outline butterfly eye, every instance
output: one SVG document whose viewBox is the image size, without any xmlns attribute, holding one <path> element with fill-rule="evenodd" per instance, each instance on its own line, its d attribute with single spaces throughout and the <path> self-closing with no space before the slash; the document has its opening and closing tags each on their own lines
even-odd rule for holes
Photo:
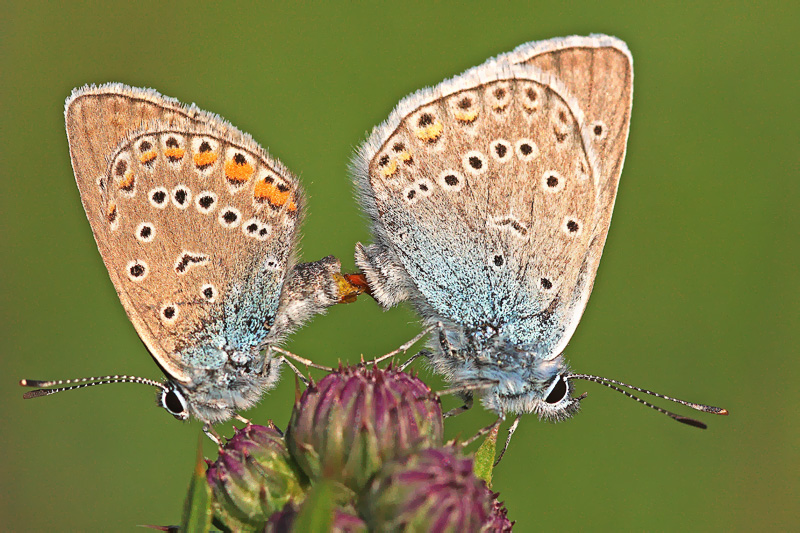
<svg viewBox="0 0 800 533">
<path fill-rule="evenodd" d="M 185 399 L 179 391 L 173 388 L 163 390 L 161 397 L 160 405 L 176 418 L 180 420 L 187 420 L 189 415 Z"/>
<path fill-rule="evenodd" d="M 566 381 L 559 375 L 557 375 L 546 392 L 545 402 L 549 404 L 556 404 L 563 400 L 567 395 L 568 389 Z"/>
</svg>

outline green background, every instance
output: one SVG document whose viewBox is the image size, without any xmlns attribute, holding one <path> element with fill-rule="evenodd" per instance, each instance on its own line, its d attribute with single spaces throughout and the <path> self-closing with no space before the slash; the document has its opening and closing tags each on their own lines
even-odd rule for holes
<svg viewBox="0 0 800 533">
<path fill-rule="evenodd" d="M 635 58 L 635 92 L 630 140 L 613 223 L 592 298 L 566 354 L 574 369 L 621 379 L 682 398 L 725 406 L 731 417 L 699 416 L 711 426 L 706 432 L 681 425 L 597 385 L 579 381 L 577 390 L 590 392 L 577 418 L 554 426 L 525 416 L 507 455 L 495 473 L 495 485 L 518 529 L 739 530 L 797 527 L 800 476 L 798 214 L 798 3 L 743 4 L 555 3 L 346 5 L 182 4 L 140 1 L 110 6 L 88 2 L 65 8 L 48 3 L 4 2 L 0 50 L 2 124 L 1 311 L 0 529 L 9 530 L 133 530 L 136 524 L 177 524 L 195 453 L 200 424 L 177 422 L 153 404 L 152 389 L 125 384 L 22 402 L 18 378 L 68 378 L 119 372 L 156 378 L 159 374 L 126 318 L 97 251 L 73 180 L 63 122 L 63 102 L 74 86 L 111 81 L 149 87 L 217 113 L 249 133 L 300 176 L 310 199 L 301 252 L 306 261 L 334 253 L 351 270 L 354 242 L 370 242 L 346 172 L 352 150 L 404 95 L 453 75 L 524 42 L 566 35 L 605 32 L 626 40 Z M 293 336 L 287 348 L 326 364 L 383 354 L 420 331 L 413 312 L 404 307 L 384 313 L 369 299 L 333 309 Z M 293 397 L 294 381 L 290 375 L 247 416 L 286 425 Z M 469 435 L 493 418 L 480 407 L 447 423 L 448 436 Z M 444 384 L 417 365 L 432 387 Z"/>
</svg>

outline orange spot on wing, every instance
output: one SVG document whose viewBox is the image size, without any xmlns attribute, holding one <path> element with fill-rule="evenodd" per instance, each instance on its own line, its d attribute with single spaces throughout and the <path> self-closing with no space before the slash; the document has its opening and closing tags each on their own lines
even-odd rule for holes
<svg viewBox="0 0 800 533">
<path fill-rule="evenodd" d="M 460 121 L 467 123 L 472 123 L 478 117 L 478 113 L 477 109 L 472 111 L 457 111 L 455 114 L 455 118 Z"/>
<path fill-rule="evenodd" d="M 132 171 L 128 171 L 119 183 L 119 189 L 129 190 L 133 187 L 135 180 L 135 175 Z"/>
<path fill-rule="evenodd" d="M 288 211 L 295 211 L 297 207 L 292 197 L 292 193 L 290 190 L 282 191 L 272 182 L 267 178 L 256 183 L 254 191 L 254 198 L 261 202 L 266 201 L 275 206 L 282 206 L 288 203 Z"/>
<path fill-rule="evenodd" d="M 193 159 L 195 165 L 199 167 L 203 167 L 208 166 L 214 163 L 217 159 L 217 154 L 213 152 L 201 152 L 194 154 Z"/>
<path fill-rule="evenodd" d="M 169 148 L 165 150 L 165 156 L 171 160 L 177 160 L 182 159 L 185 153 L 185 149 L 179 148 Z"/>
<path fill-rule="evenodd" d="M 422 128 L 416 131 L 416 135 L 420 140 L 428 142 L 432 142 L 437 140 L 441 135 L 443 131 L 443 125 L 438 119 L 432 124 Z"/>
<path fill-rule="evenodd" d="M 396 172 L 398 164 L 397 165 L 397 161 L 394 157 L 388 165 L 383 168 L 381 172 L 383 176 L 388 177 L 392 175 Z"/>
<path fill-rule="evenodd" d="M 224 169 L 226 178 L 230 181 L 239 183 L 247 181 L 252 175 L 254 171 L 253 166 L 247 163 L 241 164 L 236 163 L 233 159 L 226 161 Z"/>
<path fill-rule="evenodd" d="M 154 151 L 147 151 L 149 152 L 142 153 L 140 157 L 140 161 L 143 165 L 152 161 L 157 157 L 157 153 Z"/>
</svg>

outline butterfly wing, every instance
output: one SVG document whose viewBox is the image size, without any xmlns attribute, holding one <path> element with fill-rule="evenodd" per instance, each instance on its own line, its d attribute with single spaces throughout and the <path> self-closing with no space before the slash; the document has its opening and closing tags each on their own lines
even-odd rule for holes
<svg viewBox="0 0 800 533">
<path fill-rule="evenodd" d="M 630 56 L 624 43 L 608 36 L 532 42 L 430 89 L 424 89 L 403 100 L 385 123 L 378 127 L 361 148 L 353 166 L 362 202 L 372 221 L 376 244 L 357 248 L 356 260 L 367 276 L 376 297 L 385 307 L 410 297 L 426 319 L 448 321 L 470 329 L 491 325 L 511 340 L 546 357 L 560 354 L 574 331 L 590 293 L 608 227 L 622 165 L 630 115 L 632 72 Z"/>
<path fill-rule="evenodd" d="M 165 372 L 180 382 L 191 383 L 196 370 L 217 368 L 224 363 L 224 354 L 252 353 L 268 340 L 278 307 L 284 280 L 292 264 L 303 197 L 295 178 L 252 139 L 215 115 L 182 105 L 153 91 L 112 84 L 76 90 L 67 102 L 65 115 L 72 162 L 81 197 L 100 251 L 123 306 L 149 351 Z"/>
</svg>

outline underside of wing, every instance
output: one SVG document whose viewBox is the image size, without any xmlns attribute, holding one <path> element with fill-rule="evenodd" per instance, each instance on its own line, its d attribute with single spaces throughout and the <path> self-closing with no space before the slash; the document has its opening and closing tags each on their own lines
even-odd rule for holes
<svg viewBox="0 0 800 533">
<path fill-rule="evenodd" d="M 72 160 L 81 196 L 104 262 L 129 317 L 158 364 L 177 381 L 191 382 L 191 370 L 215 368 L 224 363 L 224 353 L 253 351 L 269 336 L 286 274 L 291 267 L 303 197 L 294 177 L 250 138 L 217 117 L 149 91 L 114 85 L 78 90 L 67 102 L 66 117 Z"/>
<path fill-rule="evenodd" d="M 372 220 L 377 243 L 363 252 L 360 264 L 369 272 L 377 263 L 388 277 L 399 266 L 408 274 L 409 295 L 422 313 L 430 318 L 450 320 L 468 328 L 496 327 L 509 338 L 545 355 L 561 350 L 574 329 L 592 284 L 602 246 L 613 202 L 619 170 L 606 170 L 604 140 L 619 139 L 617 115 L 598 114 L 580 98 L 594 98 L 592 91 L 604 90 L 589 73 L 589 80 L 564 77 L 563 72 L 540 57 L 522 54 L 521 49 L 490 61 L 458 77 L 404 99 L 384 124 L 379 126 L 363 146 L 354 165 L 364 207 Z M 567 66 L 571 71 L 586 68 L 576 60 Z M 576 88 L 573 83 L 588 83 L 593 89 Z M 602 123 L 603 135 L 592 133 Z"/>
</svg>

